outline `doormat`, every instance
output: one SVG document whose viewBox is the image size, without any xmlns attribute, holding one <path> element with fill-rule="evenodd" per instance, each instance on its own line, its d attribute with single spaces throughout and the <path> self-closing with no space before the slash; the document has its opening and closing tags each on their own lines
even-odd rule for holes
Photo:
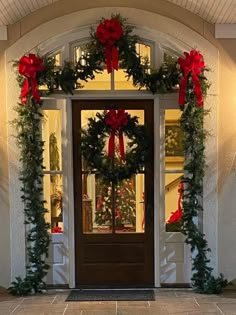
<svg viewBox="0 0 236 315">
<path fill-rule="evenodd" d="M 150 289 L 134 289 L 136 290 L 130 289 L 131 290 L 123 289 L 125 290 L 118 289 L 120 290 L 110 289 L 92 290 L 88 290 L 82 289 L 84 290 L 72 290 L 66 300 L 67 301 L 154 301 L 155 299 L 155 295 L 154 290 Z"/>
</svg>

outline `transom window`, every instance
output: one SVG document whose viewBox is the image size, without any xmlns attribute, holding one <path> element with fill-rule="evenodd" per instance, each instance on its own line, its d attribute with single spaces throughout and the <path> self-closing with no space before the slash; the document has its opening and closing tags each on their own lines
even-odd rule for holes
<svg viewBox="0 0 236 315">
<path fill-rule="evenodd" d="M 132 85 L 132 80 L 127 80 L 127 76 L 124 69 L 120 68 L 116 71 L 111 72 L 113 73 L 108 74 L 106 68 L 104 63 L 104 72 L 96 74 L 96 80 L 90 80 L 87 82 L 82 83 L 84 90 L 133 90 L 137 89 Z M 151 54 L 152 48 L 151 44 L 137 43 L 136 45 L 136 49 L 144 61 L 145 60 L 149 65 L 151 62 Z M 82 56 L 86 53 L 86 44 L 72 44 L 73 57 L 73 61 L 76 63 L 80 58 Z"/>
<path fill-rule="evenodd" d="M 106 64 L 103 65 L 104 71 L 100 73 L 95 74 L 95 80 L 88 80 L 88 82 L 80 81 L 80 84 L 82 84 L 82 90 L 106 91 L 113 90 L 137 90 L 137 88 L 133 86 L 132 81 L 132 77 L 129 81 L 125 69 L 120 68 L 116 71 L 112 71 L 112 73 L 108 74 L 106 68 Z M 137 43 L 136 46 L 137 53 L 141 56 L 143 62 L 147 63 L 151 68 L 157 68 L 164 62 L 174 62 L 177 60 L 178 54 L 175 52 L 158 44 L 148 41 L 142 41 L 144 42 Z M 86 41 L 80 41 L 69 44 L 67 48 L 63 47 L 61 50 L 57 50 L 51 53 L 51 56 L 55 58 L 56 66 L 59 66 L 63 64 L 63 59 L 70 60 L 75 63 L 79 60 L 80 57 L 86 54 Z M 65 51 L 69 51 L 69 55 L 65 56 Z"/>
</svg>

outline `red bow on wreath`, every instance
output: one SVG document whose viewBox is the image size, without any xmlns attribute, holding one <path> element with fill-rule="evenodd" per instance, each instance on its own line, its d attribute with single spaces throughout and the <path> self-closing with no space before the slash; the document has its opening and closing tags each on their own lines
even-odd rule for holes
<svg viewBox="0 0 236 315">
<path fill-rule="evenodd" d="M 182 218 L 183 213 L 181 205 L 181 201 L 183 197 L 184 187 L 184 183 L 180 183 L 179 185 L 178 194 L 179 192 L 178 204 L 178 208 L 174 213 L 173 211 L 168 221 L 167 222 L 167 223 L 171 223 L 180 222 Z"/>
<path fill-rule="evenodd" d="M 180 66 L 180 70 L 183 71 L 183 77 L 180 83 L 179 96 L 179 105 L 184 105 L 185 101 L 185 95 L 187 84 L 188 76 L 190 72 L 192 75 L 193 86 L 197 101 L 198 106 L 203 106 L 203 100 L 201 88 L 199 79 L 198 75 L 202 73 L 202 69 L 204 68 L 205 64 L 203 60 L 203 56 L 195 50 L 193 50 L 189 52 L 191 53 L 184 52 L 185 58 L 186 59 L 180 58 L 178 58 L 178 62 Z"/>
<path fill-rule="evenodd" d="M 22 104 L 26 104 L 30 88 L 31 86 L 32 95 L 34 99 L 38 102 L 40 102 L 40 96 L 39 92 L 37 88 L 37 80 L 36 78 L 37 72 L 40 72 L 44 70 L 43 60 L 35 55 L 36 54 L 29 54 L 29 56 L 24 56 L 20 59 L 18 68 L 20 74 L 25 76 L 26 77 L 24 82 L 23 85 L 21 93 L 21 100 Z"/>
<path fill-rule="evenodd" d="M 119 133 L 119 148 L 121 157 L 124 162 L 125 159 L 124 144 L 122 126 L 126 126 L 128 123 L 127 113 L 122 109 L 118 109 L 118 111 L 114 110 L 116 109 L 111 109 L 105 116 L 105 122 L 112 130 L 109 140 L 108 150 L 108 154 L 109 158 L 112 158 L 114 153 L 115 145 L 115 134 L 117 130 Z"/>
<path fill-rule="evenodd" d="M 107 72 L 110 73 L 112 72 L 112 68 L 116 70 L 118 70 L 118 50 L 115 44 L 121 37 L 123 35 L 123 31 L 121 23 L 115 18 L 109 19 L 111 20 L 106 19 L 98 25 L 97 29 L 96 30 L 96 36 L 99 41 L 104 45 L 105 45 L 105 55 L 107 68 Z"/>
</svg>

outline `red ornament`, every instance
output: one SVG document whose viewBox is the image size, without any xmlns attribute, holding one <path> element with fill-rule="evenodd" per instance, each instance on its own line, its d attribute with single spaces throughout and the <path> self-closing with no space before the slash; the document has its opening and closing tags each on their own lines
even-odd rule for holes
<svg viewBox="0 0 236 315">
<path fill-rule="evenodd" d="M 122 126 L 126 126 L 128 123 L 127 113 L 122 109 L 118 109 L 118 111 L 114 110 L 116 109 L 111 109 L 105 116 L 105 123 L 112 129 L 111 134 L 109 140 L 108 150 L 108 154 L 109 158 L 112 158 L 114 154 L 115 144 L 115 134 L 118 130 L 119 136 L 119 148 L 121 157 L 124 162 L 125 159 L 124 144 Z"/>
<path fill-rule="evenodd" d="M 57 226 L 52 229 L 52 233 L 63 233 L 62 228 Z"/>
<path fill-rule="evenodd" d="M 96 36 L 99 41 L 105 46 L 105 55 L 107 68 L 107 72 L 110 73 L 112 72 L 112 69 L 118 70 L 118 50 L 116 45 L 115 45 L 118 40 L 123 36 L 123 31 L 121 23 L 115 18 L 109 19 L 111 20 L 106 19 L 98 25 L 97 29 L 96 30 Z"/>
<path fill-rule="evenodd" d="M 179 185 L 178 194 L 179 192 L 178 205 L 178 209 L 174 212 L 172 212 L 172 214 L 167 222 L 168 223 L 174 223 L 179 222 L 183 219 L 182 218 L 183 213 L 181 205 L 181 201 L 183 197 L 184 185 L 185 184 L 181 182 Z"/>
<path fill-rule="evenodd" d="M 185 101 L 185 95 L 187 84 L 188 76 L 190 72 L 192 75 L 193 86 L 197 101 L 198 106 L 203 106 L 203 98 L 199 79 L 198 75 L 202 73 L 202 69 L 204 68 L 205 64 L 203 60 L 203 56 L 195 50 L 193 50 L 189 52 L 191 53 L 184 52 L 185 58 L 178 58 L 178 62 L 180 66 L 180 70 L 183 71 L 183 77 L 180 83 L 179 96 L 179 105 L 184 105 Z"/>
<path fill-rule="evenodd" d="M 38 102 L 40 102 L 40 97 L 39 92 L 37 88 L 37 82 L 36 78 L 37 72 L 40 72 L 44 70 L 43 60 L 35 55 L 36 54 L 29 54 L 29 56 L 24 56 L 20 59 L 18 68 L 20 74 L 25 76 L 26 77 L 22 88 L 21 95 L 21 100 L 22 104 L 26 104 L 30 88 L 31 86 L 32 95 L 34 99 Z"/>
<path fill-rule="evenodd" d="M 116 219 L 120 219 L 121 218 L 121 214 L 119 209 L 118 208 L 115 210 L 116 216 L 115 217 Z"/>
</svg>

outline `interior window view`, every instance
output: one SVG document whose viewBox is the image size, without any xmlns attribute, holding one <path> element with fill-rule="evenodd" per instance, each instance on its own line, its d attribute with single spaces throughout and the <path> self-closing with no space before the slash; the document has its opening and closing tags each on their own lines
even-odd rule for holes
<svg viewBox="0 0 236 315">
<path fill-rule="evenodd" d="M 180 110 L 167 109 L 165 112 L 165 212 L 166 232 L 178 232 L 180 229 L 180 222 L 182 215 L 182 208 L 181 201 L 182 197 L 181 186 L 181 179 L 183 175 L 183 170 L 184 158 L 182 144 L 182 135 L 179 123 L 179 119 L 181 114 Z"/>
<path fill-rule="evenodd" d="M 83 226 L 83 233 L 143 233 L 145 229 L 144 204 L 145 193 L 144 188 L 145 175 L 142 173 L 137 174 L 131 178 L 122 181 L 115 185 L 111 183 L 103 182 L 96 170 L 92 171 L 86 169 L 86 161 L 83 159 L 82 184 Z M 86 128 L 87 121 L 90 117 L 94 117 L 98 111 L 82 110 L 81 115 L 81 124 L 82 128 Z M 129 110 L 127 111 L 130 115 L 139 117 L 139 123 L 144 124 L 144 112 L 141 110 Z M 115 159 L 114 163 L 123 163 L 120 156 L 120 152 L 118 148 L 118 141 L 116 138 L 115 149 Z M 108 147 L 108 137 L 104 149 L 105 152 Z M 124 142 L 126 145 L 128 140 L 124 136 Z"/>
<path fill-rule="evenodd" d="M 43 154 L 45 170 L 44 173 L 44 198 L 46 202 L 46 208 L 48 209 L 48 213 L 46 215 L 46 219 L 51 225 L 51 233 L 63 233 L 63 181 L 62 171 L 61 148 L 61 114 L 60 110 L 43 110 L 42 131 L 42 139 L 44 142 L 44 150 Z"/>
</svg>

